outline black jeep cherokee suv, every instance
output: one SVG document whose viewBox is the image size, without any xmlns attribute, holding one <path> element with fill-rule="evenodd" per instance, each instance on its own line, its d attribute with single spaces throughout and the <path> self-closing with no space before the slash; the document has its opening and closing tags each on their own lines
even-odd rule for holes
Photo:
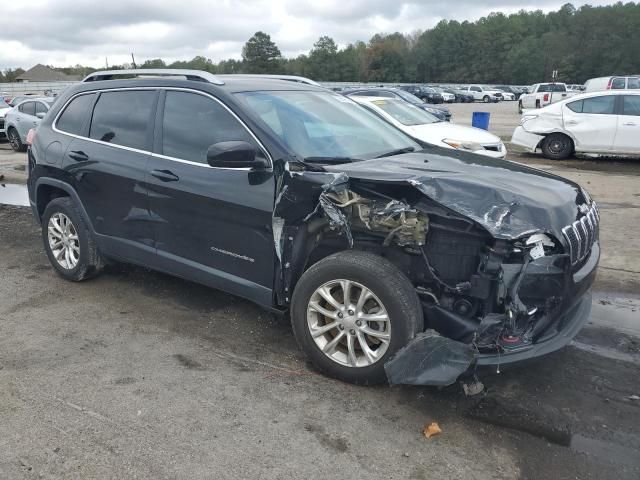
<svg viewBox="0 0 640 480">
<path fill-rule="evenodd" d="M 507 363 L 548 353 L 566 344 L 589 318 L 591 286 L 599 257 L 598 210 L 585 191 L 567 180 L 517 164 L 416 142 L 345 97 L 314 85 L 257 77 L 214 76 L 201 71 L 139 71 L 97 72 L 63 94 L 39 126 L 29 152 L 29 194 L 34 215 L 41 224 L 45 251 L 59 275 L 77 282 L 98 273 L 107 258 L 139 264 L 239 295 L 276 312 L 289 312 L 297 342 L 320 370 L 343 380 L 360 383 L 380 382 L 447 385 L 477 366 Z"/>
</svg>

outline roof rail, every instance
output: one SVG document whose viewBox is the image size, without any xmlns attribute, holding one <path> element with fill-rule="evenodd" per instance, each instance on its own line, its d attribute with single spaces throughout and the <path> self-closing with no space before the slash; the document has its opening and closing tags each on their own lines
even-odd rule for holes
<svg viewBox="0 0 640 480">
<path fill-rule="evenodd" d="M 320 84 L 312 80 L 305 77 L 290 75 L 263 74 L 225 74 L 220 77 L 245 78 L 263 78 L 296 82 L 316 86 L 321 86 Z"/>
<path fill-rule="evenodd" d="M 116 77 L 131 76 L 139 77 L 146 76 L 173 76 L 184 77 L 188 80 L 207 82 L 217 85 L 224 85 L 224 82 L 218 77 L 206 71 L 183 69 L 126 69 L 122 70 L 110 70 L 93 72 L 83 79 L 84 82 L 118 79 Z"/>
</svg>

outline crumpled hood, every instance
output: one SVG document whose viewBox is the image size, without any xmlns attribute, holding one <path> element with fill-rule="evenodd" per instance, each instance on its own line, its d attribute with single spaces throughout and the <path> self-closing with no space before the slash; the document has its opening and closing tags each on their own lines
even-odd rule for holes
<svg viewBox="0 0 640 480">
<path fill-rule="evenodd" d="M 443 139 L 447 139 L 468 142 L 474 142 L 482 145 L 502 143 L 500 138 L 482 129 L 445 122 L 435 122 L 429 124 L 409 126 L 405 126 L 406 130 L 417 138 L 431 143 L 434 142 L 441 144 Z"/>
<path fill-rule="evenodd" d="M 579 206 L 587 202 L 580 186 L 564 178 L 509 161 L 494 159 L 479 155 L 433 147 L 420 152 L 410 153 L 390 157 L 324 167 L 329 172 L 337 173 L 344 172 L 349 178 L 392 183 L 401 182 L 414 186 L 428 197 L 446 207 L 473 220 L 488 230 L 496 238 L 511 240 L 536 231 L 551 233 L 562 242 L 562 228 L 570 224 L 578 218 Z"/>
</svg>

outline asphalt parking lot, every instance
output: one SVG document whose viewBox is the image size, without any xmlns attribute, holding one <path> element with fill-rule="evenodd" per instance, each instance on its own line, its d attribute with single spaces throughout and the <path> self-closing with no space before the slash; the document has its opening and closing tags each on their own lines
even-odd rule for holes
<svg viewBox="0 0 640 480">
<path fill-rule="evenodd" d="M 74 285 L 54 275 L 42 248 L 39 230 L 27 208 L 0 206 L 0 470 L 2 478 L 347 478 L 373 475 L 379 478 L 562 479 L 635 479 L 640 477 L 640 311 L 640 162 L 577 159 L 555 163 L 516 153 L 509 157 L 579 181 L 601 205 L 603 251 L 591 321 L 572 345 L 535 363 L 501 372 L 482 372 L 487 394 L 466 398 L 458 385 L 444 389 L 409 387 L 356 387 L 317 375 L 297 348 L 287 321 L 269 314 L 245 301 L 201 286 L 140 268 L 116 265 L 94 280 Z M 10 154 L 7 143 L 0 143 L 0 173 L 8 183 L 24 183 L 24 154 Z M 510 122 L 509 103 L 492 105 L 492 129 Z M 453 105 L 454 120 L 461 123 L 486 105 Z M 421 428 L 436 421 L 443 433 L 425 440 Z"/>
</svg>

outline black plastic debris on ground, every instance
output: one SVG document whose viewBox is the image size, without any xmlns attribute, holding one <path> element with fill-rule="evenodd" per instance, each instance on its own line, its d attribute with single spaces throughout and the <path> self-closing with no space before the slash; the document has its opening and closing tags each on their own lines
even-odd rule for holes
<svg viewBox="0 0 640 480">
<path fill-rule="evenodd" d="M 387 378 L 390 384 L 428 385 L 437 386 L 447 386 L 455 383 L 459 376 L 469 368 L 474 359 L 474 352 L 471 346 L 441 336 L 433 330 L 429 330 L 418 335 L 384 365 Z"/>
</svg>

